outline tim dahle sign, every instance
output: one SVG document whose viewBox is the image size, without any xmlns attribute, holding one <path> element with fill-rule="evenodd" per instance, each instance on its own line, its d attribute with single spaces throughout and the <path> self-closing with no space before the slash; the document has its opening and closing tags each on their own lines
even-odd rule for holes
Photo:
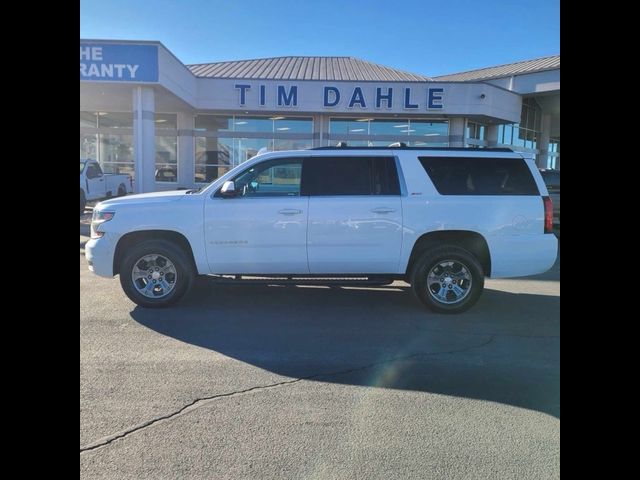
<svg viewBox="0 0 640 480">
<path fill-rule="evenodd" d="M 80 80 L 115 81 L 138 82 L 158 82 L 158 49 L 156 45 L 136 45 L 80 43 Z"/>
<path fill-rule="evenodd" d="M 308 99 L 300 99 L 298 93 L 298 85 L 253 85 L 246 83 L 239 82 L 234 84 L 237 94 L 237 101 L 239 106 L 256 105 L 260 107 L 298 107 L 299 100 L 303 103 L 310 100 L 320 101 L 323 108 L 340 107 L 359 110 L 377 109 L 428 110 L 440 110 L 444 108 L 444 87 L 413 87 L 351 86 L 322 85 L 321 89 L 314 89 L 318 98 Z"/>
</svg>

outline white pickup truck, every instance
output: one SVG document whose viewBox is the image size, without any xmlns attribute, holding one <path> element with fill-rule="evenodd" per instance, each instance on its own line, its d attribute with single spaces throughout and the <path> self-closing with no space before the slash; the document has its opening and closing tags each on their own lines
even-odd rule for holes
<svg viewBox="0 0 640 480">
<path fill-rule="evenodd" d="M 87 201 L 94 200 L 99 200 L 116 196 L 119 197 L 133 192 L 132 177 L 127 174 L 104 174 L 98 162 L 94 160 L 80 160 L 80 215 L 84 212 Z"/>
<path fill-rule="evenodd" d="M 498 278 L 534 275 L 550 269 L 556 260 L 558 242 L 552 231 L 553 205 L 536 164 L 509 149 L 327 147 L 301 151 L 273 152 L 257 156 L 240 165 L 202 189 L 148 193 L 103 201 L 94 208 L 90 239 L 84 248 L 90 271 L 107 278 L 119 274 L 121 286 L 131 300 L 143 307 L 164 307 L 175 303 L 188 291 L 196 275 L 218 275 L 224 281 L 242 281 L 242 276 L 272 278 L 268 281 L 309 282 L 311 278 L 318 283 L 367 279 L 378 284 L 402 279 L 411 285 L 416 297 L 429 308 L 440 313 L 459 313 L 474 305 L 483 290 L 485 277 Z"/>
</svg>

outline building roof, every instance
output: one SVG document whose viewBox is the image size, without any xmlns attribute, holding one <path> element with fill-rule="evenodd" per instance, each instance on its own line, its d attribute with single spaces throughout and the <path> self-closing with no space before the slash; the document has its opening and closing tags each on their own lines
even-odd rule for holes
<svg viewBox="0 0 640 480">
<path fill-rule="evenodd" d="M 190 65 L 186 66 L 196 77 L 227 79 L 233 78 L 271 80 L 290 80 L 357 81 L 396 81 L 407 82 L 430 81 L 429 77 L 399 70 L 351 57 L 289 56 L 248 60 L 230 61 Z"/>
<path fill-rule="evenodd" d="M 560 68 L 560 55 L 556 55 L 541 58 L 474 70 L 441 76 L 435 77 L 434 80 L 441 81 L 476 81 L 522 74 L 532 73 Z"/>
</svg>

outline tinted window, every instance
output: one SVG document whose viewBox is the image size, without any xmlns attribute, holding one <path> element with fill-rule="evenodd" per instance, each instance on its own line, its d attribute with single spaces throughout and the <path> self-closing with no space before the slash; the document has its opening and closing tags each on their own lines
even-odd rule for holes
<svg viewBox="0 0 640 480">
<path fill-rule="evenodd" d="M 548 188 L 551 187 L 559 189 L 560 187 L 560 171 L 541 171 L 541 174 L 545 183 Z"/>
<path fill-rule="evenodd" d="M 91 179 L 99 177 L 101 174 L 100 170 L 98 168 L 95 164 L 91 164 L 87 167 L 86 178 Z"/>
<path fill-rule="evenodd" d="M 419 157 L 420 162 L 431 179 L 439 193 L 445 195 L 539 195 L 539 191 L 528 167 L 523 159 L 495 158 L 457 158 Z"/>
<path fill-rule="evenodd" d="M 239 197 L 259 197 L 282 196 L 300 196 L 300 191 L 302 164 L 302 160 L 295 158 L 284 158 L 262 162 L 249 168 L 234 178 L 235 187 L 236 191 L 240 192 Z"/>
<path fill-rule="evenodd" d="M 394 157 L 311 157 L 305 159 L 302 191 L 304 195 L 322 196 L 337 195 L 400 195 L 400 190 L 398 176 Z"/>
</svg>

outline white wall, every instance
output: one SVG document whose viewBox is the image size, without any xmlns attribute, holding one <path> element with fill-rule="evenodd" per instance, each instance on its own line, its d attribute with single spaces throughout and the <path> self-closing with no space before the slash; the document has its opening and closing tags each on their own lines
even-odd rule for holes
<svg viewBox="0 0 640 480">
<path fill-rule="evenodd" d="M 522 94 L 526 94 L 548 92 L 560 90 L 560 69 L 555 69 L 542 72 L 515 75 L 511 77 L 506 77 L 487 80 L 488 83 Z"/>
</svg>

